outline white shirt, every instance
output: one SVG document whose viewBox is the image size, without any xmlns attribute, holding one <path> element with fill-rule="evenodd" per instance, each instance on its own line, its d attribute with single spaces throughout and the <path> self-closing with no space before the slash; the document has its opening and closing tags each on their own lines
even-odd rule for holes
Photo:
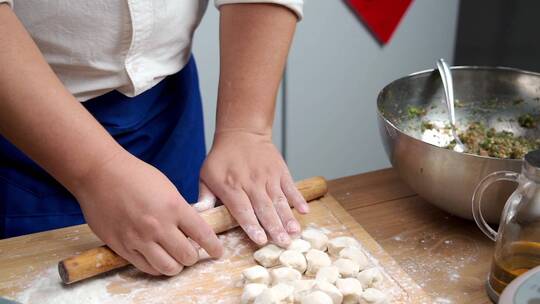
<svg viewBox="0 0 540 304">
<path fill-rule="evenodd" d="M 52 68 L 63 83 L 78 100 L 84 101 L 116 89 L 127 96 L 135 96 L 152 87 L 165 77 L 179 71 L 189 60 L 192 36 L 206 9 L 208 0 L 87 0 L 0 0 L 11 5 L 15 13 L 27 29 Z M 232 3 L 274 3 L 283 5 L 293 10 L 301 19 L 303 0 L 215 0 L 215 6 Z"/>
</svg>

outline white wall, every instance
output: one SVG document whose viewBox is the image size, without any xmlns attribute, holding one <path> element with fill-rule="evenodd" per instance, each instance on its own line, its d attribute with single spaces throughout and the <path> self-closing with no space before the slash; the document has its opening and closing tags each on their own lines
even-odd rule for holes
<svg viewBox="0 0 540 304">
<path fill-rule="evenodd" d="M 281 150 L 281 115 L 286 112 L 286 157 L 293 175 L 297 179 L 315 175 L 321 175 L 332 178 L 364 172 L 389 166 L 378 133 L 375 111 L 376 97 L 381 88 L 392 80 L 415 71 L 433 67 L 435 60 L 442 57 L 452 60 L 457 16 L 458 0 L 415 0 L 388 45 L 382 47 L 377 43 L 343 1 L 305 0 L 305 18 L 299 25 L 288 63 L 285 97 L 278 97 L 278 109 L 274 131 L 274 140 Z M 210 4 L 205 17 L 195 35 L 194 51 L 199 67 L 201 86 L 204 103 L 207 143 L 209 147 L 211 142 L 214 126 L 219 66 L 219 45 L 218 38 L 219 12 Z M 282 111 L 281 104 L 284 100 L 287 111 Z"/>
<path fill-rule="evenodd" d="M 291 54 L 288 61 L 286 102 L 287 124 L 287 157 L 291 171 L 297 179 L 315 175 L 322 175 L 331 178 L 354 174 L 390 166 L 379 138 L 376 116 L 376 98 L 379 91 L 388 83 L 395 79 L 413 72 L 433 67 L 436 59 L 443 57 L 452 60 L 458 7 L 458 1 L 415 0 L 412 4 L 390 42 L 383 47 L 378 44 L 343 1 L 325 1 L 307 0 L 305 6 L 305 19 L 299 24 Z"/>
</svg>

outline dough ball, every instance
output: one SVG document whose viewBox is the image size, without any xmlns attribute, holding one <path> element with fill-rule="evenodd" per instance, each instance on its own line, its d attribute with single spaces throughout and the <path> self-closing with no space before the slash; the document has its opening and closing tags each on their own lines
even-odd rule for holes
<svg viewBox="0 0 540 304">
<path fill-rule="evenodd" d="M 331 261 L 329 257 L 325 252 L 315 249 L 310 249 L 306 254 L 307 266 L 306 275 L 311 276 L 315 276 L 318 271 L 321 267 L 327 266 L 331 266 Z"/>
<path fill-rule="evenodd" d="M 357 279 L 359 280 L 362 285 L 364 289 L 372 287 L 377 287 L 383 280 L 383 276 L 381 272 L 378 268 L 374 267 L 362 271 L 357 275 Z"/>
<path fill-rule="evenodd" d="M 309 229 L 304 230 L 301 235 L 301 238 L 310 243 L 312 249 L 318 249 L 316 250 L 326 251 L 327 246 L 328 238 L 322 231 L 312 228 L 307 228 Z"/>
<path fill-rule="evenodd" d="M 275 298 L 271 288 L 268 288 L 264 290 L 255 298 L 254 303 L 255 304 L 270 304 L 279 303 Z"/>
<path fill-rule="evenodd" d="M 353 278 L 345 278 L 343 279 L 338 279 L 336 282 L 336 286 L 343 296 L 343 304 L 356 304 L 359 302 L 361 294 L 363 289 L 361 283 L 357 279 Z"/>
<path fill-rule="evenodd" d="M 311 244 L 307 241 L 303 239 L 294 239 L 290 244 L 287 249 L 290 250 L 298 251 L 302 253 L 306 253 L 310 248 L 311 250 Z"/>
<path fill-rule="evenodd" d="M 367 289 L 363 291 L 361 295 L 361 299 L 360 303 L 365 304 L 384 304 L 388 303 L 388 298 L 386 294 L 379 290 L 374 288 L 367 288 Z"/>
<path fill-rule="evenodd" d="M 354 247 L 347 247 L 339 251 L 338 257 L 343 258 L 344 258 L 352 260 L 356 262 L 359 266 L 359 270 L 364 270 L 368 265 L 368 260 L 366 256 L 361 250 L 360 248 Z"/>
<path fill-rule="evenodd" d="M 305 257 L 301 252 L 292 250 L 286 250 L 284 251 L 283 251 L 279 258 L 281 265 L 289 267 L 297 270 L 301 273 L 304 273 L 307 267 L 307 262 Z"/>
<path fill-rule="evenodd" d="M 303 304 L 333 304 L 333 302 L 331 298 L 325 293 L 321 291 L 313 291 L 302 298 L 300 303 Z"/>
<path fill-rule="evenodd" d="M 254 259 L 261 265 L 267 268 L 279 265 L 279 256 L 284 250 L 273 244 L 270 244 L 263 247 L 256 251 L 253 255 Z"/>
<path fill-rule="evenodd" d="M 244 286 L 243 292 L 241 296 L 241 304 L 253 304 L 256 297 L 260 295 L 266 288 L 267 290 L 267 285 L 258 283 L 252 283 Z"/>
<path fill-rule="evenodd" d="M 335 266 L 324 266 L 319 269 L 316 275 L 316 280 L 319 281 L 325 281 L 329 283 L 334 284 L 339 277 L 340 277 L 340 273 L 338 268 Z"/>
<path fill-rule="evenodd" d="M 295 281 L 303 279 L 302 278 L 302 274 L 298 271 L 295 269 L 287 267 L 281 267 L 279 268 L 271 269 L 271 271 L 272 285 L 276 285 L 282 283 L 286 283 L 291 284 Z"/>
<path fill-rule="evenodd" d="M 242 276 L 244 280 L 245 284 L 255 283 L 259 283 L 268 285 L 270 282 L 270 275 L 267 269 L 259 265 L 257 265 L 246 269 L 242 272 Z"/>
<path fill-rule="evenodd" d="M 293 299 L 294 287 L 290 285 L 281 283 L 276 285 L 271 288 L 274 295 L 280 302 L 278 303 L 293 303 Z"/>
<path fill-rule="evenodd" d="M 323 281 L 315 281 L 313 288 L 314 291 L 317 290 L 321 291 L 327 294 L 332 300 L 333 304 L 341 304 L 343 299 L 343 297 L 341 293 L 337 288 L 337 287 L 330 283 Z"/>
<path fill-rule="evenodd" d="M 293 282 L 294 293 L 293 294 L 295 303 L 301 303 L 301 299 L 309 293 L 310 293 L 313 286 L 315 282 L 315 280 L 300 280 Z"/>
<path fill-rule="evenodd" d="M 264 290 L 254 299 L 254 304 L 293 304 L 293 292 L 294 290 L 292 286 L 285 284 L 278 284 L 270 288 Z"/>
<path fill-rule="evenodd" d="M 329 254 L 333 256 L 338 256 L 339 252 L 345 248 L 348 247 L 352 247 L 359 248 L 361 247 L 359 242 L 355 239 L 351 237 L 345 236 L 342 236 L 331 239 L 327 244 Z"/>
<path fill-rule="evenodd" d="M 333 265 L 339 270 L 339 274 L 343 277 L 355 277 L 359 272 L 359 266 L 355 261 L 348 259 L 342 258 L 340 258 L 335 261 L 334 261 Z"/>
</svg>

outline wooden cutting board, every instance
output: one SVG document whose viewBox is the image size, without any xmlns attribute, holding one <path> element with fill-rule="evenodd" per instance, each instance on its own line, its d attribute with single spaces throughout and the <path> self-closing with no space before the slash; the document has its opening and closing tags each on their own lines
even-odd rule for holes
<svg viewBox="0 0 540 304">
<path fill-rule="evenodd" d="M 257 249 L 239 228 L 220 235 L 226 249 L 223 257 L 219 260 L 206 260 L 186 269 L 178 276 L 171 278 L 156 278 L 145 275 L 130 267 L 66 287 L 62 285 L 55 266 L 59 260 L 87 249 L 101 245 L 100 241 L 95 237 L 86 225 L 77 226 L 0 241 L 0 295 L 20 300 L 25 303 L 112 303 L 116 304 L 133 303 L 237 303 L 242 290 L 241 270 L 256 264 L 251 255 Z M 352 217 L 348 214 L 334 198 L 329 195 L 310 203 L 311 211 L 308 215 L 295 214 L 304 228 L 312 226 L 328 232 L 329 236 L 349 235 L 359 240 L 371 259 L 371 263 L 382 268 L 386 277 L 382 289 L 392 296 L 391 303 L 429 303 L 433 302 L 422 290 Z"/>
</svg>

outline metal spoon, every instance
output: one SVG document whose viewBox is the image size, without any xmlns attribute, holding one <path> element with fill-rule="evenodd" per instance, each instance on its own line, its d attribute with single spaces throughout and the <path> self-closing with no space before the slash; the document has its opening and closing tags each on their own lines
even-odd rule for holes
<svg viewBox="0 0 540 304">
<path fill-rule="evenodd" d="M 444 60 L 442 58 L 437 61 L 437 67 L 440 73 L 445 93 L 446 101 L 446 106 L 447 106 L 452 134 L 456 142 L 454 149 L 454 151 L 459 152 L 463 152 L 467 150 L 465 145 L 461 141 L 458 135 L 457 136 L 456 125 L 455 112 L 454 101 L 453 82 L 451 73 L 450 69 Z"/>
</svg>

